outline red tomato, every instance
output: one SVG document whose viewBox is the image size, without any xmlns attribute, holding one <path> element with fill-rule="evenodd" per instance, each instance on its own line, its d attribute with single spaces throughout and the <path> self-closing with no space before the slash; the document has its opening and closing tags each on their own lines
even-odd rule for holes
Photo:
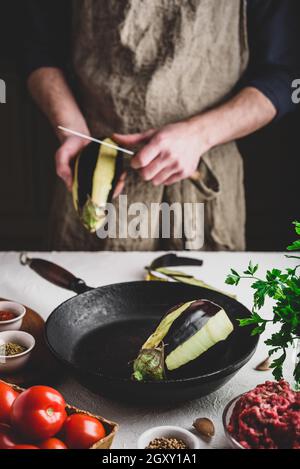
<svg viewBox="0 0 300 469">
<path fill-rule="evenodd" d="M 40 448 L 37 447 L 32 445 L 20 444 L 21 445 L 17 445 L 10 449 L 17 450 L 36 450 Z"/>
<path fill-rule="evenodd" d="M 48 439 L 43 441 L 43 442 L 39 444 L 39 448 L 45 450 L 57 450 L 68 449 L 65 443 L 62 441 L 56 438 L 50 438 Z"/>
<path fill-rule="evenodd" d="M 65 435 L 65 439 L 68 447 L 72 449 L 87 449 L 106 436 L 106 433 L 104 427 L 100 421 L 95 418 L 89 416 L 84 414 L 73 414 L 67 418 L 64 428 Z"/>
<path fill-rule="evenodd" d="M 13 427 L 25 437 L 30 440 L 42 440 L 50 438 L 58 433 L 61 429 L 65 421 L 67 416 L 65 408 L 66 404 L 61 394 L 52 388 L 44 386 L 34 386 L 20 394 L 16 399 L 12 407 L 11 416 Z"/>
<path fill-rule="evenodd" d="M 13 429 L 9 426 L 5 424 L 0 424 L 0 450 L 4 450 L 11 449 L 17 444 L 17 440 L 16 436 L 13 431 Z"/>
<path fill-rule="evenodd" d="M 16 391 L 14 391 L 12 387 L 1 381 L 0 382 L 0 422 L 3 423 L 10 423 L 10 413 L 12 405 L 18 394 Z"/>
</svg>

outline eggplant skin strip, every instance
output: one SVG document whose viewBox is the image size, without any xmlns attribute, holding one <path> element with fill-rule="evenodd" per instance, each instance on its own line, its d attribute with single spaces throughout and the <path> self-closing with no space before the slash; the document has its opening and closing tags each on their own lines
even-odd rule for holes
<svg viewBox="0 0 300 469">
<path fill-rule="evenodd" d="M 81 210 L 85 204 L 87 199 L 87 195 L 91 195 L 93 188 L 93 175 L 95 171 L 98 159 L 99 149 L 99 145 L 93 142 L 89 144 L 79 156 L 75 167 L 74 182 L 77 188 L 77 205 Z"/>
<path fill-rule="evenodd" d="M 151 266 L 147 269 L 150 270 L 155 270 L 161 268 L 167 267 L 186 266 L 202 266 L 203 264 L 203 260 L 201 260 L 194 258 L 179 256 L 177 254 L 173 253 L 169 253 L 154 259 L 154 260 L 151 264 Z"/>
<path fill-rule="evenodd" d="M 114 179 L 113 179 L 110 192 L 108 196 L 107 202 L 111 202 L 113 199 L 114 192 L 117 185 L 123 173 L 124 169 L 124 155 L 119 151 L 117 154 L 116 158 L 116 162 Z"/>
<path fill-rule="evenodd" d="M 153 270 L 152 268 L 146 268 L 147 272 L 148 272 L 145 279 L 148 281 L 166 281 L 186 283 L 187 284 L 197 286 L 221 293 L 232 298 L 236 299 L 236 295 L 229 294 L 228 292 L 224 292 L 213 287 L 207 284 L 201 280 L 196 278 L 191 275 L 184 273 L 180 271 L 173 270 L 166 268 L 158 268 Z"/>
<path fill-rule="evenodd" d="M 149 338 L 145 343 L 141 349 L 154 349 L 158 347 L 163 341 L 173 323 L 194 301 L 192 301 L 184 304 L 178 305 L 168 312 L 159 325 L 155 331 Z"/>
</svg>

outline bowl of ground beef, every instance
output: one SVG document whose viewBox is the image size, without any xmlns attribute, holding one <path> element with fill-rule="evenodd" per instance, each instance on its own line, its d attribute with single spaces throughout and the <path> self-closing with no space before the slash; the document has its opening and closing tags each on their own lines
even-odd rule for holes
<svg viewBox="0 0 300 469">
<path fill-rule="evenodd" d="M 254 389 L 236 398 L 227 405 L 223 414 L 223 421 L 225 433 L 231 447 L 239 449 L 300 449 L 300 392 L 294 392 L 286 381 L 282 380 L 278 382 L 267 381 L 266 383 L 259 385 Z"/>
</svg>

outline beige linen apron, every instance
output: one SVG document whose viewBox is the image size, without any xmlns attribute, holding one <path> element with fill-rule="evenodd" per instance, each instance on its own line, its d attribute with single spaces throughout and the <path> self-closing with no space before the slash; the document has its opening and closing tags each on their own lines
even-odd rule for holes
<svg viewBox="0 0 300 469">
<path fill-rule="evenodd" d="M 80 95 L 79 99 L 92 134 L 96 136 L 109 136 L 112 132 L 127 133 L 143 131 L 181 120 L 208 110 L 229 98 L 248 64 L 248 51 L 245 1 L 238 0 L 82 0 L 73 4 L 73 64 Z M 128 197 L 128 202 L 144 202 L 150 206 L 151 202 L 205 203 L 205 250 L 243 250 L 245 246 L 245 204 L 242 160 L 235 142 L 214 149 L 202 157 L 199 167 L 201 178 L 197 181 L 186 180 L 169 187 L 156 187 L 142 181 L 134 170 L 129 174 L 124 192 Z M 198 241 L 186 243 L 185 239 L 112 239 L 102 240 L 86 232 L 79 222 L 72 206 L 71 197 L 61 185 L 54 205 L 55 213 L 54 230 L 51 247 L 60 250 L 121 250 L 198 249 Z"/>
</svg>

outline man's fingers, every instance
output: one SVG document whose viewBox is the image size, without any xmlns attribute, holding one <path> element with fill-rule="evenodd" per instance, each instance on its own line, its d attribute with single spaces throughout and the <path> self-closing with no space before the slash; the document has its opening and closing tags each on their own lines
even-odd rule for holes
<svg viewBox="0 0 300 469">
<path fill-rule="evenodd" d="M 140 172 L 141 177 L 146 181 L 152 181 L 166 166 L 167 165 L 167 161 L 163 154 L 159 154 L 151 163 L 141 169 Z"/>
<path fill-rule="evenodd" d="M 56 164 L 56 170 L 57 174 L 65 183 L 68 189 L 71 190 L 73 177 L 72 172 L 70 165 L 71 160 L 72 156 L 66 147 L 62 146 L 57 152 L 55 156 Z"/>
<path fill-rule="evenodd" d="M 56 165 L 56 170 L 57 174 L 65 183 L 68 189 L 71 190 L 72 188 L 73 176 L 71 166 L 71 162 L 88 144 L 88 142 L 80 138 L 76 137 L 71 137 L 66 140 L 58 150 L 55 155 Z"/>
<path fill-rule="evenodd" d="M 164 185 L 166 181 L 168 181 L 173 175 L 174 177 L 176 173 L 178 175 L 176 166 L 172 166 L 166 168 L 161 171 L 153 178 L 152 182 L 154 186 Z"/>
<path fill-rule="evenodd" d="M 148 140 L 156 133 L 156 129 L 151 129 L 149 130 L 141 133 L 131 134 L 126 135 L 114 133 L 112 136 L 113 140 L 120 145 L 126 146 L 130 147 L 135 146 Z"/>
<path fill-rule="evenodd" d="M 149 144 L 145 145 L 135 156 L 131 161 L 131 167 L 134 169 L 139 169 L 144 168 L 150 164 L 155 158 L 157 158 L 160 153 L 160 149 L 158 144 L 153 140 L 149 143 Z"/>
<path fill-rule="evenodd" d="M 124 172 L 121 176 L 115 188 L 113 195 L 113 200 L 117 198 L 122 192 L 124 188 L 126 181 L 127 176 L 127 172 Z"/>
<path fill-rule="evenodd" d="M 182 173 L 176 173 L 165 181 L 164 184 L 165 186 L 169 186 L 174 184 L 182 180 L 183 178 Z"/>
<path fill-rule="evenodd" d="M 72 187 L 72 181 L 73 177 L 72 176 L 72 172 L 69 164 L 69 160 L 63 157 L 61 153 L 57 153 L 56 158 L 56 170 L 57 174 L 65 183 L 69 191 Z"/>
</svg>

